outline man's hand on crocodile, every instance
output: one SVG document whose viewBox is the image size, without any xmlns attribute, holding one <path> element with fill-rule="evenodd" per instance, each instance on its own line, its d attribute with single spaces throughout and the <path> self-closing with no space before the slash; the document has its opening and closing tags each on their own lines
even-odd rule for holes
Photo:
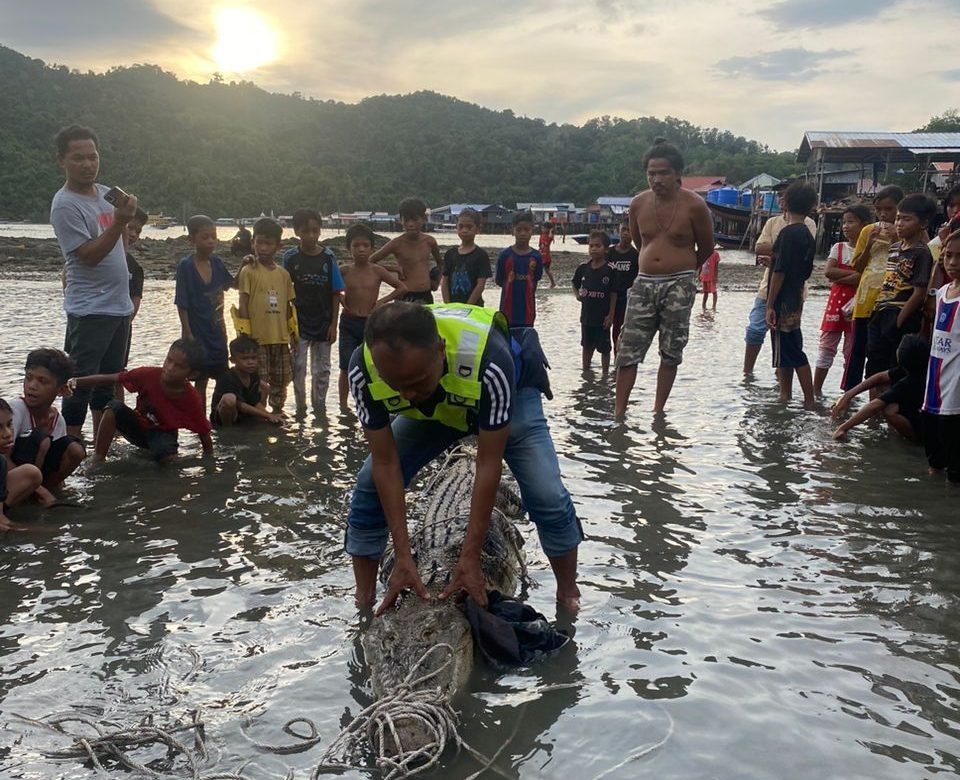
<svg viewBox="0 0 960 780">
<path fill-rule="evenodd" d="M 452 573 L 450 583 L 439 596 L 442 601 L 462 590 L 472 597 L 482 608 L 486 608 L 488 603 L 485 579 L 481 569 L 479 560 L 472 556 L 461 556 Z"/>
<path fill-rule="evenodd" d="M 375 616 L 379 616 L 396 603 L 398 597 L 403 590 L 411 590 L 425 600 L 431 600 L 430 595 L 423 583 L 415 563 L 411 557 L 404 559 L 397 559 L 387 585 L 387 589 L 384 599 L 375 611 Z"/>
</svg>

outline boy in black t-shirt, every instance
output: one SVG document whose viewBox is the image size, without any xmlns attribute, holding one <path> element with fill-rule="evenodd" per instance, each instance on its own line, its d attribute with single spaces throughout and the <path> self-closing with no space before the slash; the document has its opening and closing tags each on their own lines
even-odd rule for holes
<svg viewBox="0 0 960 780">
<path fill-rule="evenodd" d="M 299 333 L 296 353 L 293 359 L 293 383 L 297 410 L 302 413 L 306 408 L 306 382 L 308 357 L 311 364 L 310 401 L 315 416 L 325 414 L 325 401 L 330 378 L 330 360 L 331 346 L 337 337 L 340 296 L 344 286 L 337 262 L 332 252 L 320 243 L 321 219 L 317 212 L 301 208 L 293 214 L 294 230 L 300 241 L 300 247 L 284 253 L 282 265 L 290 275 L 295 293 L 297 322 Z"/>
<path fill-rule="evenodd" d="M 457 232 L 461 242 L 461 246 L 451 248 L 444 254 L 441 292 L 444 303 L 463 303 L 480 306 L 484 305 L 482 295 L 486 281 L 492 275 L 489 258 L 486 252 L 475 245 L 475 238 L 481 227 L 480 215 L 476 210 L 468 208 L 460 212 L 457 223 Z"/>
<path fill-rule="evenodd" d="M 258 370 L 259 358 L 259 348 L 256 341 L 247 335 L 241 334 L 230 343 L 230 360 L 234 364 L 232 368 L 222 373 L 217 380 L 212 400 L 210 419 L 213 427 L 223 427 L 240 423 L 246 419 L 257 418 L 263 419 L 275 424 L 283 423 L 283 415 L 268 412 L 266 405 L 269 393 L 269 385 L 259 377 Z"/>
<path fill-rule="evenodd" d="M 607 264 L 607 253 L 610 242 L 606 232 L 595 230 L 590 233 L 588 248 L 590 260 L 577 268 L 574 274 L 572 284 L 574 292 L 581 304 L 581 329 L 582 367 L 584 371 L 589 370 L 594 351 L 600 352 L 603 374 L 607 373 L 609 369 L 611 347 L 610 330 L 614 320 L 617 300 L 617 273 Z"/>
<path fill-rule="evenodd" d="M 890 245 L 887 263 L 881 288 L 876 300 L 876 305 L 868 323 L 866 373 L 868 377 L 888 369 L 895 364 L 897 348 L 905 335 L 918 332 L 921 326 L 923 309 L 933 265 L 932 255 L 927 245 L 929 238 L 927 231 L 930 222 L 936 215 L 937 205 L 928 195 L 915 193 L 904 197 L 898 205 L 895 226 L 897 241 Z"/>
<path fill-rule="evenodd" d="M 795 371 L 804 395 L 804 408 L 811 411 L 814 407 L 813 379 L 808 359 L 803 350 L 801 323 L 804 284 L 811 274 L 816 242 L 803 222 L 818 200 L 816 192 L 810 185 L 798 181 L 788 187 L 784 196 L 786 225 L 779 234 L 773 246 L 773 255 L 768 282 L 766 322 L 771 331 L 773 350 L 773 365 L 777 372 L 781 401 L 785 402 L 791 400 L 793 377 Z"/>
<path fill-rule="evenodd" d="M 612 326 L 612 336 L 614 352 L 616 354 L 618 338 L 623 324 L 627 303 L 628 293 L 639 272 L 639 251 L 632 243 L 629 215 L 625 213 L 620 225 L 619 240 L 617 244 L 609 248 L 607 258 L 608 264 L 616 273 L 617 299 L 614 320 Z"/>
</svg>

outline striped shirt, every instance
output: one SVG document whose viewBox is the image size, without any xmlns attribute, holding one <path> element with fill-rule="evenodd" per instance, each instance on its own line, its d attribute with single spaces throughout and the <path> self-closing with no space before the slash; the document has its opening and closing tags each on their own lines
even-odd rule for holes
<svg viewBox="0 0 960 780">
<path fill-rule="evenodd" d="M 468 422 L 471 434 L 480 430 L 498 430 L 509 424 L 512 416 L 515 387 L 515 374 L 513 357 L 506 339 L 500 331 L 492 330 L 480 362 L 481 395 L 477 412 L 468 414 Z M 358 419 L 365 429 L 378 430 L 387 426 L 391 419 L 385 404 L 372 398 L 369 391 L 370 378 L 363 360 L 362 346 L 355 351 L 350 361 L 348 372 L 348 385 L 356 407 Z M 427 417 L 431 416 L 437 405 L 444 397 L 444 390 L 438 385 L 434 395 L 428 400 L 417 405 L 417 410 Z"/>
<path fill-rule="evenodd" d="M 936 294 L 937 302 L 928 368 L 923 411 L 940 415 L 960 415 L 960 297 L 947 299 L 946 295 L 951 285 L 947 284 L 938 289 Z"/>
</svg>

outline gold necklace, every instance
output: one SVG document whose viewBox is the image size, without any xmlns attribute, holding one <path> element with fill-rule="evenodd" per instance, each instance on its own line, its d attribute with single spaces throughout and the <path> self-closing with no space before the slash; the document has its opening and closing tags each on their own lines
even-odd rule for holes
<svg viewBox="0 0 960 780">
<path fill-rule="evenodd" d="M 676 198 L 669 222 L 665 228 L 661 223 L 659 214 L 658 197 L 656 193 L 654 193 L 655 203 L 655 219 L 658 227 L 661 233 L 666 233 L 672 225 L 676 215 L 679 203 L 679 198 Z"/>
</svg>

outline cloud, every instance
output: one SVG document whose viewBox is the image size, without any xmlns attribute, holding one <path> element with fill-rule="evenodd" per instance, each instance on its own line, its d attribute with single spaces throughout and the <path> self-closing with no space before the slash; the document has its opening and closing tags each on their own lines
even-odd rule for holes
<svg viewBox="0 0 960 780">
<path fill-rule="evenodd" d="M 942 71 L 939 75 L 943 80 L 950 81 L 960 81 L 960 69 L 951 69 L 953 70 Z"/>
<path fill-rule="evenodd" d="M 115 46 L 125 40 L 141 45 L 145 38 L 162 39 L 184 36 L 193 37 L 193 30 L 142 0 L 86 0 L 82 2 L 24 2 L 20 0 L 0 0 L 0 16 L 4 38 L 9 40 L 24 39 L 37 48 L 60 47 L 71 50 L 89 49 L 105 43 Z"/>
<path fill-rule="evenodd" d="M 785 0 L 758 12 L 757 15 L 772 22 L 781 30 L 788 30 L 833 27 L 872 19 L 885 9 L 874 0 Z M 886 8 L 897 4 L 900 0 L 891 0 Z"/>
<path fill-rule="evenodd" d="M 749 56 L 736 56 L 715 63 L 713 67 L 721 73 L 732 76 L 749 77 L 765 81 L 775 81 L 784 79 L 805 80 L 816 76 L 823 72 L 823 65 L 839 57 L 848 55 L 850 51 L 833 49 L 820 52 L 815 52 L 802 48 L 786 48 L 777 51 L 763 52 Z"/>
</svg>

